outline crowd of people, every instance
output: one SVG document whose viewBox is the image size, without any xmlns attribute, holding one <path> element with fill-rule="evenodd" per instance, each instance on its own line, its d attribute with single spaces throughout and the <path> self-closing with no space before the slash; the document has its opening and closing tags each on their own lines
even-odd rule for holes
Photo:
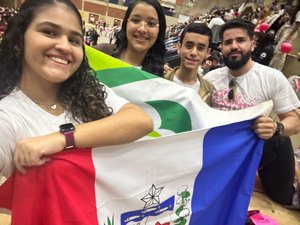
<svg viewBox="0 0 300 225">
<path fill-rule="evenodd" d="M 95 25 L 85 25 L 84 23 L 84 31 L 87 29 L 86 33 L 85 31 L 84 34 L 85 44 L 87 45 L 94 46 L 98 44 L 98 38 L 101 36 L 108 37 L 109 39 L 109 43 L 111 44 L 115 41 L 117 33 L 120 31 L 120 25 L 119 27 L 117 23 L 115 23 L 110 28 L 109 23 L 105 23 L 103 22 L 98 24 L 96 20 L 96 22 Z"/>
<path fill-rule="evenodd" d="M 128 7 L 115 43 L 92 44 L 97 49 L 136 67 L 196 91 L 208 105 L 216 109 L 229 111 L 247 108 L 272 99 L 274 103 L 272 116 L 262 116 L 256 119 L 253 125 L 254 132 L 265 141 L 262 158 L 258 171 L 266 192 L 272 199 L 288 207 L 300 207 L 295 200 L 299 194 L 300 181 L 294 178 L 300 173 L 295 160 L 293 148 L 289 136 L 300 132 L 300 120 L 296 111 L 300 106 L 300 102 L 292 87 L 278 67 L 269 67 L 284 54 L 277 49 L 283 41 L 292 40 L 296 37 L 300 22 L 300 1 L 294 6 L 283 7 L 273 4 L 272 10 L 265 8 L 246 14 L 236 9 L 216 9 L 211 17 L 207 15 L 193 19 L 187 23 L 168 28 L 162 7 L 157 0 L 137 0 Z M 151 118 L 139 107 L 118 96 L 109 88 L 98 82 L 93 71 L 90 67 L 84 51 L 85 42 L 82 19 L 78 11 L 70 0 L 25 0 L 18 12 L 1 8 L 1 19 L 4 33 L 0 46 L 0 128 L 2 132 L 0 138 L 0 176 L 11 176 L 14 167 L 25 174 L 27 166 L 39 166 L 47 163 L 51 154 L 70 148 L 87 146 L 91 147 L 112 145 L 126 143 L 136 140 L 151 132 L 153 125 Z M 174 68 L 167 68 L 164 59 L 166 52 L 166 37 L 173 37 L 179 35 L 178 54 L 181 63 Z M 275 29 L 263 31 L 257 31 L 262 23 L 269 21 L 275 16 L 285 21 Z M 281 30 L 285 35 L 280 35 Z"/>
<path fill-rule="evenodd" d="M 7 26 L 7 23 L 9 19 L 15 15 L 18 11 L 17 9 L 9 7 L 4 7 L 0 6 L 0 42 L 2 38 L 2 36 Z"/>
<path fill-rule="evenodd" d="M 283 42 L 293 43 L 297 36 L 300 25 L 300 7 L 298 2 L 295 6 L 290 1 L 290 4 L 285 4 L 285 2 L 274 0 L 271 6 L 253 9 L 249 10 L 248 5 L 243 5 L 238 8 L 227 8 L 225 9 L 216 7 L 204 15 L 197 17 L 191 17 L 190 21 L 180 24 L 168 26 L 166 30 L 166 39 L 174 39 L 174 37 L 180 36 L 184 28 L 190 23 L 205 23 L 212 31 L 212 39 L 211 50 L 215 53 L 215 50 L 219 51 L 218 47 L 220 43 L 219 34 L 220 27 L 227 21 L 235 18 L 244 19 L 252 22 L 255 26 L 255 34 L 254 38 L 255 44 L 255 48 L 252 55 L 254 60 L 262 64 L 267 65 L 282 71 L 285 64 L 287 53 L 281 51 L 281 46 Z M 205 74 L 212 63 L 209 59 L 203 63 L 202 68 Z M 215 61 L 221 62 L 223 58 L 219 57 L 217 58 L 218 54 L 212 54 Z M 267 29 L 262 31 L 260 28 L 261 24 L 268 24 Z"/>
</svg>

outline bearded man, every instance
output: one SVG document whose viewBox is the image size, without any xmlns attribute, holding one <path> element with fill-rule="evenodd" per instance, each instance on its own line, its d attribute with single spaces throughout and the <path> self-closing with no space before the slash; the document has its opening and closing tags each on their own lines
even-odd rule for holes
<svg viewBox="0 0 300 225">
<path fill-rule="evenodd" d="M 289 136 L 298 133 L 300 129 L 300 121 L 295 109 L 300 108 L 300 103 L 290 84 L 283 74 L 277 70 L 252 61 L 251 54 L 254 49 L 254 25 L 247 21 L 239 19 L 228 20 L 221 28 L 220 33 L 221 44 L 220 48 L 224 58 L 224 62 L 226 66 L 209 72 L 204 78 L 211 82 L 214 87 L 212 98 L 212 107 L 222 110 L 237 110 L 247 108 L 269 100 L 273 100 L 273 110 L 279 119 L 275 120 L 269 116 L 262 116 L 256 119 L 252 127 L 259 137 L 266 140 L 264 146 L 262 158 L 258 172 L 266 192 L 272 199 L 284 205 L 292 204 L 294 189 L 295 164 L 292 145 Z"/>
</svg>

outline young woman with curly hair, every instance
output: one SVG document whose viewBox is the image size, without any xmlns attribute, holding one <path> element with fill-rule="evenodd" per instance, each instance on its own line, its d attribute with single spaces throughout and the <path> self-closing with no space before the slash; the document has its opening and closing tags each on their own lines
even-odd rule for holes
<svg viewBox="0 0 300 225">
<path fill-rule="evenodd" d="M 117 33 L 115 45 L 105 44 L 101 44 L 97 46 L 93 46 L 97 49 L 115 57 L 127 63 L 140 68 L 143 70 L 162 77 L 163 75 L 164 56 L 166 52 L 165 41 L 166 20 L 160 3 L 156 0 L 137 0 L 129 6 L 125 14 L 122 25 L 121 30 Z"/>
<path fill-rule="evenodd" d="M 20 8 L 19 13 L 10 20 L 0 47 L 0 128 L 1 132 L 0 143 L 0 176 L 9 176 L 13 170 L 13 161 L 16 168 L 22 172 L 26 172 L 24 167 L 42 165 L 49 160 L 48 155 L 67 149 L 75 147 L 94 147 L 121 144 L 136 140 L 151 131 L 153 126 L 151 118 L 139 108 L 113 93 L 114 92 L 97 81 L 85 55 L 84 48 L 81 17 L 77 9 L 70 0 L 26 0 Z"/>
</svg>

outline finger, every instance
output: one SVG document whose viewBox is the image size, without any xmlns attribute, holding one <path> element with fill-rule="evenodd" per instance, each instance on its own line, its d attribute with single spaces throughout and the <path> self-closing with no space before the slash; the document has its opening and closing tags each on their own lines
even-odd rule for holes
<svg viewBox="0 0 300 225">
<path fill-rule="evenodd" d="M 23 153 L 24 157 L 23 161 L 21 161 L 22 164 L 20 165 L 25 166 L 33 166 L 37 165 L 40 160 L 40 159 L 42 156 L 34 152 L 30 151 L 26 151 L 24 152 Z"/>
<path fill-rule="evenodd" d="M 24 152 L 23 150 L 23 154 L 24 156 L 23 161 L 21 161 L 22 164 L 20 165 L 25 166 L 32 166 L 33 164 L 33 156 L 30 151 L 26 151 Z"/>
<path fill-rule="evenodd" d="M 258 118 L 254 121 L 254 125 L 255 124 L 266 122 L 273 122 L 273 119 L 267 116 L 262 116 Z"/>
<path fill-rule="evenodd" d="M 255 129 L 264 128 L 268 129 L 272 129 L 273 130 L 275 126 L 275 125 L 274 121 L 271 118 L 267 117 L 262 117 L 258 118 L 258 119 L 254 121 L 252 128 Z"/>
<path fill-rule="evenodd" d="M 37 162 L 36 163 L 34 166 L 39 166 L 43 165 L 48 162 L 52 160 L 48 157 L 43 157 Z"/>
<path fill-rule="evenodd" d="M 270 136 L 264 135 L 258 135 L 258 137 L 264 140 L 267 140 L 271 138 Z"/>
<path fill-rule="evenodd" d="M 253 125 L 252 128 L 253 129 L 258 133 L 274 133 L 274 125 L 272 124 L 256 124 L 258 125 Z"/>
<path fill-rule="evenodd" d="M 22 174 L 26 174 L 26 170 L 22 165 L 20 161 L 20 156 L 15 154 L 14 159 L 14 165 L 17 170 L 18 171 L 22 173 Z"/>
<path fill-rule="evenodd" d="M 264 127 L 257 127 L 253 130 L 258 134 L 273 134 L 273 129 L 272 128 Z"/>
<path fill-rule="evenodd" d="M 258 130 L 255 130 L 255 132 L 258 136 L 259 138 L 264 139 L 268 139 L 273 136 L 272 135 L 270 132 L 262 132 Z"/>
<path fill-rule="evenodd" d="M 41 165 L 41 163 L 40 162 L 43 156 L 40 152 L 29 152 L 29 161 L 27 161 L 27 166 L 34 166 Z"/>
<path fill-rule="evenodd" d="M 262 129 L 256 129 L 254 130 L 255 132 L 258 136 L 259 137 L 266 140 L 272 137 L 273 136 L 273 132 L 272 130 Z"/>
</svg>

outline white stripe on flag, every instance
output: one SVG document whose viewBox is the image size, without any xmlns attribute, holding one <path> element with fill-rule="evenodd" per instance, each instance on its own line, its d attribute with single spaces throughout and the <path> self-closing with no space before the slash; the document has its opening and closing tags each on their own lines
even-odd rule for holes
<svg viewBox="0 0 300 225">
<path fill-rule="evenodd" d="M 208 106 L 195 91 L 190 88 L 183 87 L 173 82 L 163 79 L 151 79 L 131 83 L 113 88 L 114 91 L 119 95 L 127 99 L 131 102 L 140 106 L 152 117 L 155 126 L 155 130 L 162 134 L 169 134 L 173 132 L 164 131 L 160 132 L 158 129 L 161 124 L 161 119 L 156 109 L 145 103 L 148 101 L 159 100 L 167 100 L 179 103 L 187 109 L 190 115 L 192 122 L 192 129 L 204 129 L 236 122 L 255 118 L 259 116 L 264 116 L 269 115 L 273 107 L 273 103 L 271 100 L 253 107 L 250 107 L 242 110 L 230 111 L 223 111 L 214 109 Z"/>
</svg>

